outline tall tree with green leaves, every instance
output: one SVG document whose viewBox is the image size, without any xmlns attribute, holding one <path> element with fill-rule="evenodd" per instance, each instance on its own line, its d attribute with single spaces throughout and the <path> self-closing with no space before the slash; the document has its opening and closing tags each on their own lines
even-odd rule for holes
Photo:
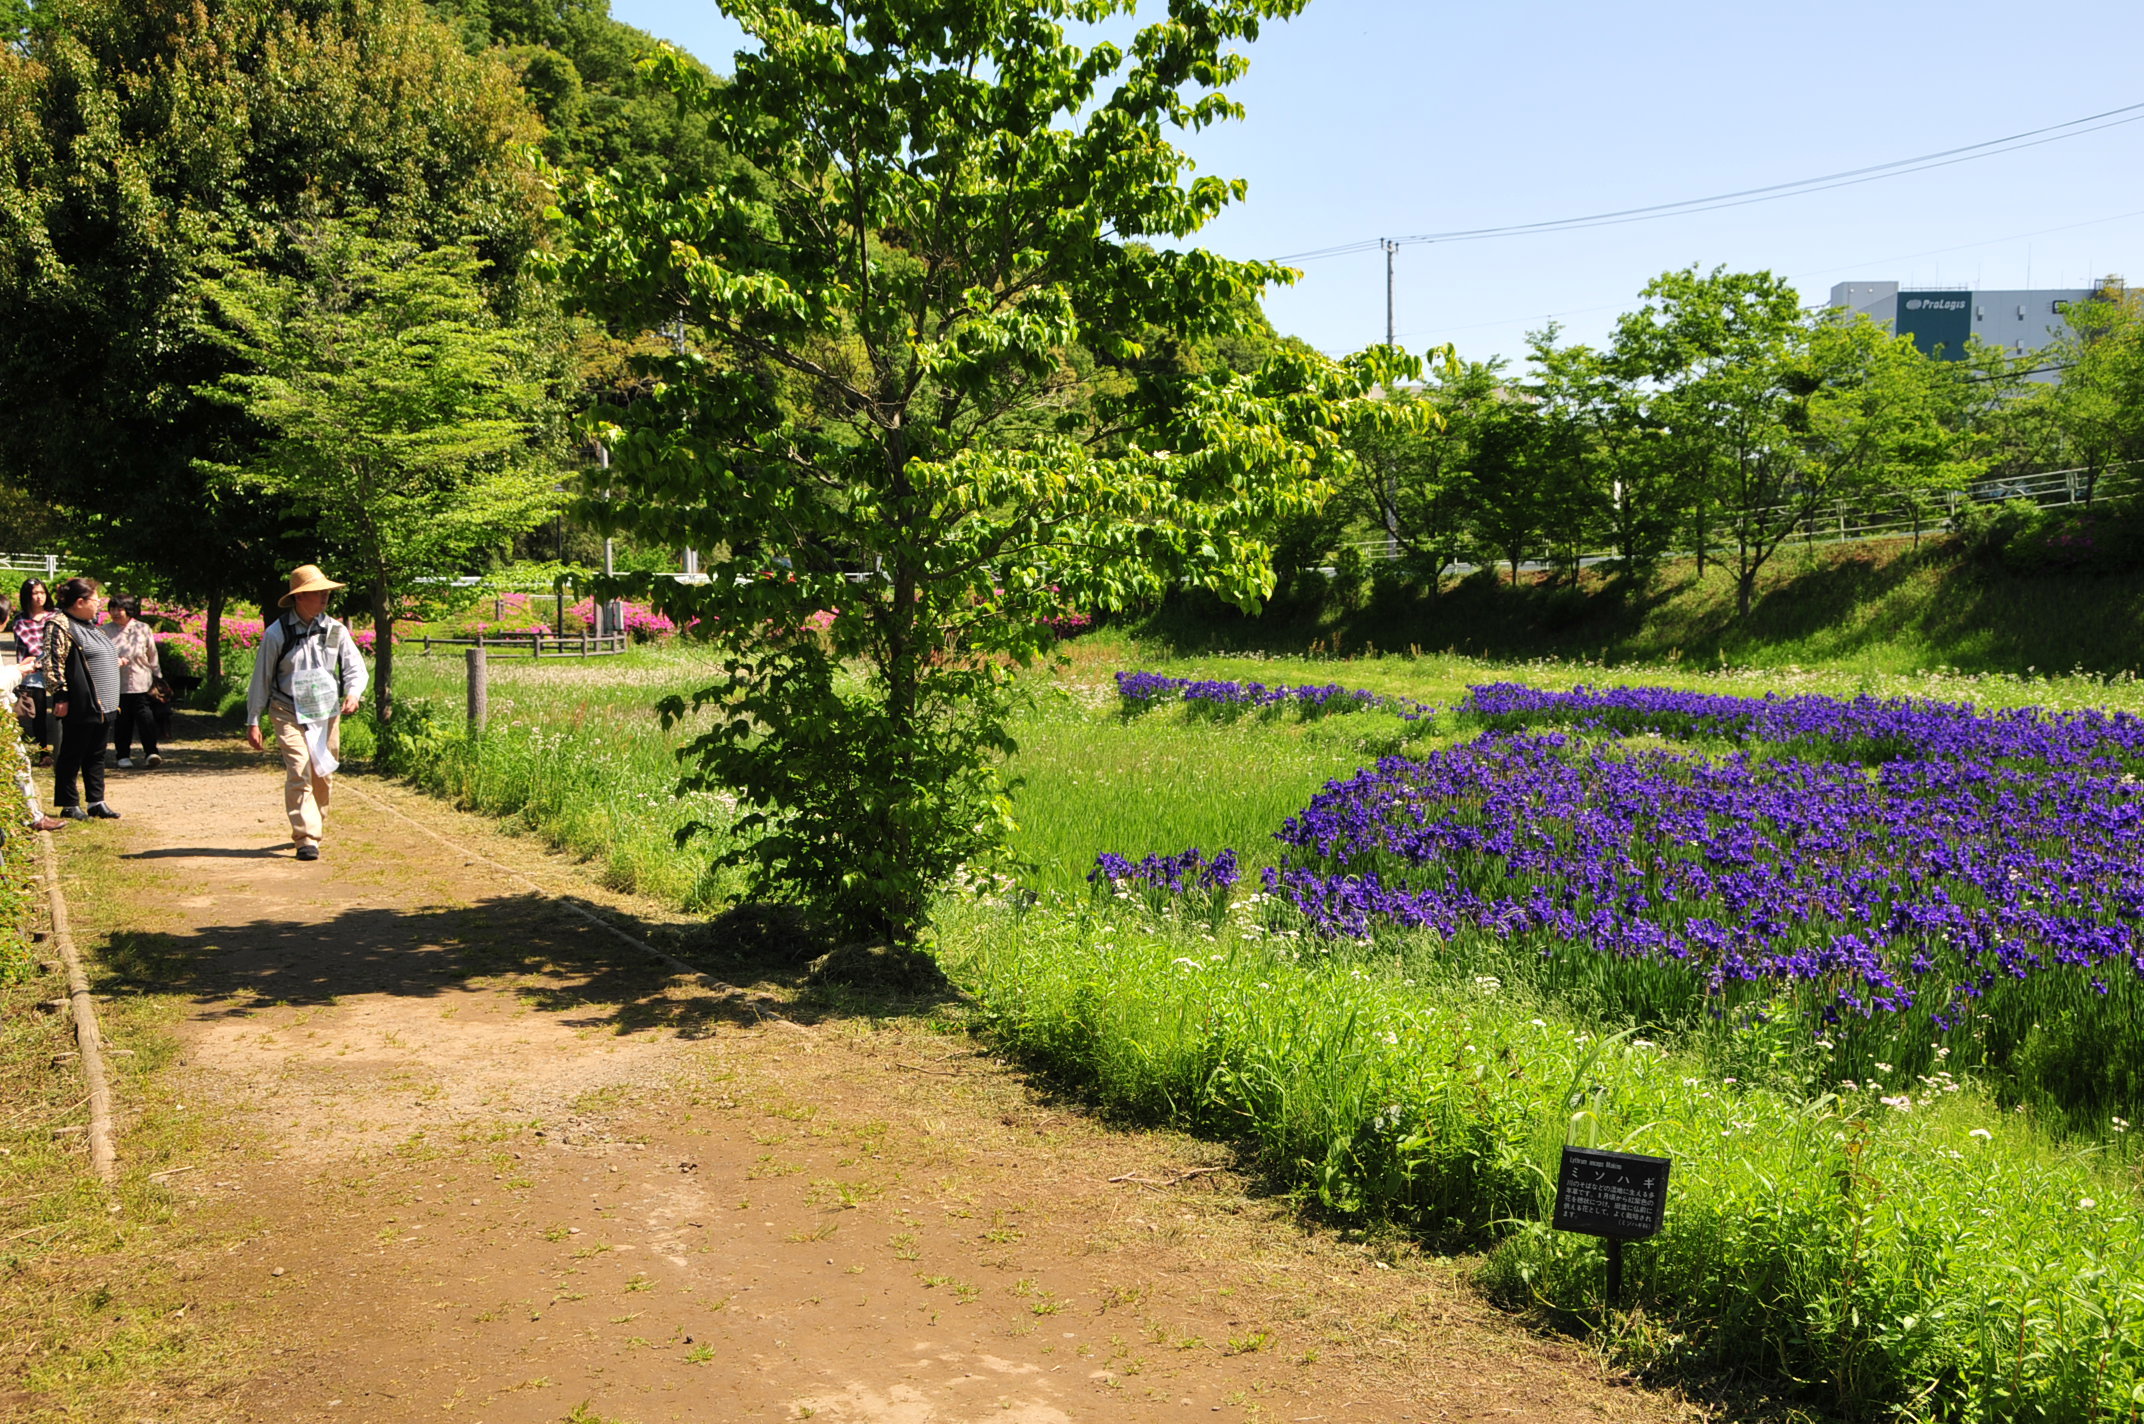
<svg viewBox="0 0 2144 1424">
<path fill-rule="evenodd" d="M 549 518 L 560 505 L 555 456 L 545 443 L 558 424 L 544 369 L 546 344 L 536 332 L 500 320 L 487 298 L 479 255 L 470 246 L 430 247 L 330 224 L 309 229 L 295 247 L 302 264 L 289 276 L 239 268 L 208 289 L 211 318 L 243 368 L 221 378 L 211 394 L 237 406 L 269 434 L 245 463 L 204 465 L 212 482 L 255 492 L 304 519 L 322 541 L 321 555 L 366 596 L 376 631 L 374 693 L 377 719 L 392 729 L 393 628 L 404 607 L 443 580 L 471 571 L 489 551 Z"/>
<path fill-rule="evenodd" d="M 1584 344 L 1558 346 L 1553 325 L 1533 339 L 1534 395 L 1562 429 L 1569 474 L 1581 496 L 1570 506 L 1580 517 L 1580 538 L 1602 537 L 1629 571 L 1650 569 L 1668 552 L 1687 523 L 1682 505 L 1682 482 L 1672 460 L 1663 458 L 1662 432 L 1648 412 L 1644 379 L 1614 348 L 1600 352 Z"/>
<path fill-rule="evenodd" d="M 1046 651 L 1045 617 L 1066 607 L 1109 608 L 1188 584 L 1254 605 L 1271 586 L 1269 527 L 1323 500 L 1350 406 L 1401 365 L 1381 356 L 1342 367 L 1311 354 L 1280 354 L 1254 374 L 1155 369 L 1142 360 L 1152 332 L 1194 341 L 1234 334 L 1261 288 L 1293 273 L 1175 246 L 1244 192 L 1242 183 L 1189 173 L 1168 135 L 1238 115 L 1224 89 L 1247 65 L 1230 47 L 1303 0 L 1178 0 L 1125 48 L 1071 43 L 1065 27 L 1131 11 L 1127 0 L 896 0 L 858 8 L 819 0 L 727 0 L 753 42 L 727 86 L 673 61 L 668 78 L 746 166 L 699 194 L 631 181 L 577 183 L 562 193 L 569 278 L 588 306 L 624 331 L 681 322 L 684 352 L 649 364 L 650 389 L 601 431 L 614 450 L 607 493 L 586 508 L 614 529 L 715 554 L 707 583 L 663 593 L 720 646 L 726 675 L 696 698 L 716 719 L 692 744 L 690 784 L 732 791 L 745 812 L 735 831 L 756 892 L 808 899 L 849 933 L 912 942 L 938 886 L 1001 843 L 1009 808 L 996 759 L 1010 747 L 1011 667 Z M 824 639 L 806 623 L 820 610 L 836 613 Z M 1088 357 L 1120 378 L 1106 383 L 1081 370 Z"/>
<path fill-rule="evenodd" d="M 2056 355 L 2068 366 L 2050 399 L 2050 413 L 2065 442 L 2069 458 L 2083 469 L 2085 502 L 2090 505 L 2107 470 L 2144 459 L 2144 294 L 2107 284 L 2095 299 L 2071 304 L 2066 316 L 2072 333 L 2058 346 Z"/>
<path fill-rule="evenodd" d="M 1864 316 L 1850 318 L 1831 311 L 1813 318 L 1798 357 L 1796 386 L 1805 391 L 1799 418 L 1793 421 L 1803 458 L 1797 493 L 1810 501 L 1837 501 L 1857 509 L 1903 507 L 1915 520 L 1915 534 L 1946 496 L 1966 487 L 1981 467 L 1973 458 L 1965 423 L 1973 368 L 1960 361 L 1934 359 L 1919 351 L 1910 336 L 1895 335 Z"/>
<path fill-rule="evenodd" d="M 538 238 L 539 196 L 524 153 L 542 132 L 502 60 L 475 56 L 418 0 L 49 0 L 36 6 L 23 46 L 0 50 L 0 309 L 0 386 L 10 393 L 10 419 L 0 423 L 0 477 L 61 503 L 101 559 L 151 572 L 167 591 L 205 600 L 214 621 L 228 596 L 268 593 L 278 568 L 311 555 L 311 533 L 276 504 L 203 482 L 199 461 L 242 462 L 260 432 L 243 412 L 201 396 L 236 360 L 199 319 L 210 275 L 236 260 L 270 272 L 296 270 L 295 234 L 318 219 L 368 211 L 397 233 L 427 244 L 477 239 L 502 310 L 525 290 L 521 264 Z"/>
<path fill-rule="evenodd" d="M 429 0 L 473 49 L 509 64 L 544 123 L 543 150 L 550 161 L 566 169 L 616 170 L 640 180 L 665 179 L 680 191 L 699 191 L 731 160 L 709 134 L 705 116 L 681 105 L 649 65 L 660 49 L 659 40 L 611 16 L 609 0 Z"/>
<path fill-rule="evenodd" d="M 1798 296 L 1787 282 L 1767 272 L 1739 273 L 1720 268 L 1703 275 L 1694 267 L 1665 273 L 1643 289 L 1647 304 L 1618 321 L 1616 347 L 1653 386 L 1650 413 L 1666 433 L 1660 448 L 1684 478 L 1691 534 L 1700 559 L 1722 537 L 1731 543 L 1738 615 L 1749 612 L 1759 572 L 1779 546 L 1800 527 L 1818 496 L 1805 488 L 1792 426 L 1802 393 L 1789 383 L 1805 329 Z"/>
</svg>

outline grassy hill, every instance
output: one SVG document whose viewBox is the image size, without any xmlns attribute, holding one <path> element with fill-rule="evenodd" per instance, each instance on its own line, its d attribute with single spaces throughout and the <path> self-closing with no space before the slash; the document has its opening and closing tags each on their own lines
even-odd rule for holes
<svg viewBox="0 0 2144 1424">
<path fill-rule="evenodd" d="M 1283 652 L 1446 651 L 1501 660 L 1548 657 L 1606 662 L 1767 667 L 1824 664 L 1850 671 L 1899 673 L 1943 667 L 1978 672 L 2084 672 L 2112 675 L 2144 668 L 2144 573 L 2047 569 L 2023 574 L 1969 558 L 1955 539 L 1870 541 L 1784 551 L 1765 572 L 1750 616 L 1737 620 L 1731 579 L 1715 564 L 1699 579 L 1693 562 L 1673 563 L 1649 577 L 1586 573 L 1576 587 L 1523 578 L 1517 587 L 1482 574 L 1446 588 L 1434 598 L 1408 588 L 1365 589 L 1354 599 L 1332 596 L 1317 605 L 1279 600 L 1254 619 L 1198 595 L 1173 601 L 1140 631 L 1183 653 L 1224 649 Z"/>
</svg>

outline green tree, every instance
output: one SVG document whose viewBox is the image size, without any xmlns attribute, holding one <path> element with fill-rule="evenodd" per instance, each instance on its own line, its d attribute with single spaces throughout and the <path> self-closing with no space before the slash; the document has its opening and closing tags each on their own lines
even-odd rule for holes
<svg viewBox="0 0 2144 1424">
<path fill-rule="evenodd" d="M 1534 342 L 1535 394 L 1564 429 L 1565 450 L 1575 484 L 1585 492 L 1581 506 L 1589 529 L 1604 537 L 1628 570 L 1650 569 L 1673 547 L 1676 535 L 1689 523 L 1682 505 L 1683 484 L 1672 461 L 1663 457 L 1660 428 L 1649 413 L 1643 372 L 1617 350 L 1597 351 L 1585 345 L 1557 346 L 1553 326 Z"/>
<path fill-rule="evenodd" d="M 502 308 L 522 291 L 521 265 L 538 236 L 539 199 L 523 151 L 541 132 L 502 61 L 477 57 L 415 0 L 49 0 L 19 50 L 0 49 L 0 343 L 0 386 L 10 394 L 10 419 L 0 423 L 0 478 L 57 501 L 102 560 L 153 572 L 166 590 L 206 601 L 213 624 L 230 594 L 266 592 L 289 561 L 314 556 L 310 530 L 274 502 L 206 482 L 199 462 L 243 463 L 259 431 L 242 411 L 202 397 L 236 360 L 200 319 L 209 274 L 236 259 L 274 273 L 299 265 L 293 234 L 317 219 L 363 210 L 420 243 L 477 238 Z"/>
<path fill-rule="evenodd" d="M 2058 358 L 2068 366 L 2049 400 L 2049 412 L 2064 441 L 2068 458 L 2084 471 L 2084 498 L 2088 506 L 2096 496 L 2101 479 L 2109 469 L 2144 459 L 2144 294 L 2129 292 L 2109 282 L 2095 299 L 2071 305 L 2066 315 L 2072 333 L 2056 347 Z"/>
<path fill-rule="evenodd" d="M 246 367 L 219 380 L 213 394 L 238 406 L 270 434 L 244 464 L 207 464 L 211 480 L 253 490 L 305 517 L 324 543 L 323 555 L 365 594 L 374 617 L 375 711 L 383 727 L 392 723 L 393 627 L 405 604 L 424 593 L 427 582 L 469 572 L 494 548 L 550 517 L 559 504 L 556 469 L 542 440 L 554 414 L 543 376 L 544 342 L 528 329 L 501 322 L 485 296 L 480 259 L 471 246 L 431 248 L 330 225 L 308 230 L 297 245 L 299 271 L 284 277 L 241 268 L 208 290 L 212 313 L 226 344 Z"/>
<path fill-rule="evenodd" d="M 1302 0 L 1181 0 L 1123 49 L 1069 44 L 1063 26 L 1130 10 L 1118 0 L 901 0 L 852 10 L 819 0 L 734 0 L 727 7 L 757 44 L 723 87 L 673 60 L 667 77 L 746 166 L 700 194 L 623 180 L 574 184 L 563 194 L 573 286 L 619 330 L 680 322 L 685 352 L 649 363 L 650 387 L 601 432 L 614 448 L 607 492 L 587 509 L 613 528 L 717 554 L 708 583 L 666 595 L 722 648 L 726 676 L 697 697 L 718 707 L 714 726 L 691 745 L 691 784 L 731 790 L 747 812 L 737 828 L 756 892 L 808 897 L 850 933 L 912 940 L 938 885 L 999 842 L 1007 808 L 993 758 L 1006 750 L 1011 673 L 1047 647 L 1041 618 L 1064 607 L 1111 608 L 1186 583 L 1253 605 L 1271 585 L 1268 527 L 1321 501 L 1351 400 L 1400 370 L 1382 355 L 1343 367 L 1300 352 L 1278 355 L 1255 374 L 1145 370 L 1142 342 L 1158 330 L 1191 342 L 1235 334 L 1261 288 L 1292 272 L 1145 242 L 1186 238 L 1243 191 L 1241 183 L 1196 176 L 1164 133 L 1237 115 L 1222 89 L 1246 67 L 1227 47 Z M 1120 381 L 1085 379 L 1081 353 L 1112 366 Z M 838 610 L 823 641 L 806 620 Z"/>
<path fill-rule="evenodd" d="M 1694 267 L 1661 275 L 1643 290 L 1648 304 L 1618 321 L 1616 348 L 1654 387 L 1649 412 L 1665 433 L 1660 450 L 1684 479 L 1691 534 L 1700 562 L 1722 533 L 1732 541 L 1738 616 L 1749 613 L 1758 572 L 1824 496 L 1804 485 L 1791 425 L 1802 393 L 1790 387 L 1790 369 L 1805 330 L 1797 294 L 1785 281 L 1767 272 L 1737 273 L 1718 268 L 1702 276 Z"/>
<path fill-rule="evenodd" d="M 1475 542 L 1508 566 L 1512 584 L 1517 586 L 1522 562 L 1533 554 L 1546 552 L 1545 539 L 1562 492 L 1556 466 L 1558 451 L 1554 432 L 1529 394 L 1511 383 L 1499 383 L 1471 414 L 1471 437 L 1465 484 L 1468 524 Z"/>
<path fill-rule="evenodd" d="M 650 35 L 610 17 L 608 0 L 431 0 L 432 6 L 458 30 L 473 51 L 489 50 L 512 68 L 546 128 L 542 143 L 547 158 L 564 169 L 617 170 L 639 182 L 663 178 L 685 193 L 703 189 L 731 160 L 709 133 L 705 114 L 682 106 L 649 65 L 661 47 Z M 688 56 L 677 62 L 697 66 Z"/>
<path fill-rule="evenodd" d="M 1812 321 L 1799 358 L 1799 387 L 1807 392 L 1796 428 L 1803 455 L 1799 493 L 1865 510 L 1888 505 L 1904 508 L 1915 521 L 1915 534 L 1945 496 L 1967 486 L 1981 467 L 1971 457 L 1965 421 L 1973 368 L 1962 361 L 1934 359 L 1919 352 L 1910 336 L 1893 335 L 1869 319 L 1824 312 Z"/>
</svg>

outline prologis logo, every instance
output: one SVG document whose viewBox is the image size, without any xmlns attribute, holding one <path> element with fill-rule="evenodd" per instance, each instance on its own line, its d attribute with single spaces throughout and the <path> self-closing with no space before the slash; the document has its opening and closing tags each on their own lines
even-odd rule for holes
<svg viewBox="0 0 2144 1424">
<path fill-rule="evenodd" d="M 1905 303 L 1906 311 L 1919 311 L 1924 309 L 1932 311 L 1961 311 L 1968 305 L 1964 299 L 1926 299 L 1917 297 L 1907 299 Z"/>
</svg>

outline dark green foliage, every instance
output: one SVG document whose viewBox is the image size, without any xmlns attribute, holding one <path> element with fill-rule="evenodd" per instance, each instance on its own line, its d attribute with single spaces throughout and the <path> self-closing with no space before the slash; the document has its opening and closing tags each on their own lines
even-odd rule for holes
<svg viewBox="0 0 2144 1424">
<path fill-rule="evenodd" d="M 490 264 L 496 301 L 513 305 L 536 233 L 538 193 L 521 151 L 540 131 L 503 62 L 473 56 L 416 0 L 223 0 L 199 6 L 179 0 L 58 0 L 42 8 L 24 55 L 0 54 L 0 300 L 0 386 L 11 394 L 10 420 L 0 424 L 0 479 L 36 492 L 65 511 L 105 566 L 142 570 L 148 583 L 207 601 L 213 617 L 226 596 L 270 594 L 279 569 L 314 555 L 311 529 L 277 502 L 208 487 L 197 461 L 242 459 L 262 434 L 245 413 L 199 395 L 237 365 L 202 320 L 204 285 L 231 264 L 283 271 L 296 227 L 319 218 L 360 212 L 424 246 L 471 240 Z"/>
<path fill-rule="evenodd" d="M 686 193 L 703 188 L 728 164 L 723 148 L 710 137 L 705 115 L 679 104 L 674 93 L 644 66 L 661 49 L 654 37 L 610 17 L 608 0 L 431 0 L 432 7 L 451 22 L 473 50 L 492 49 L 511 66 L 547 130 L 543 143 L 546 158 L 563 169 L 617 170 L 637 183 L 666 178 Z"/>
</svg>

